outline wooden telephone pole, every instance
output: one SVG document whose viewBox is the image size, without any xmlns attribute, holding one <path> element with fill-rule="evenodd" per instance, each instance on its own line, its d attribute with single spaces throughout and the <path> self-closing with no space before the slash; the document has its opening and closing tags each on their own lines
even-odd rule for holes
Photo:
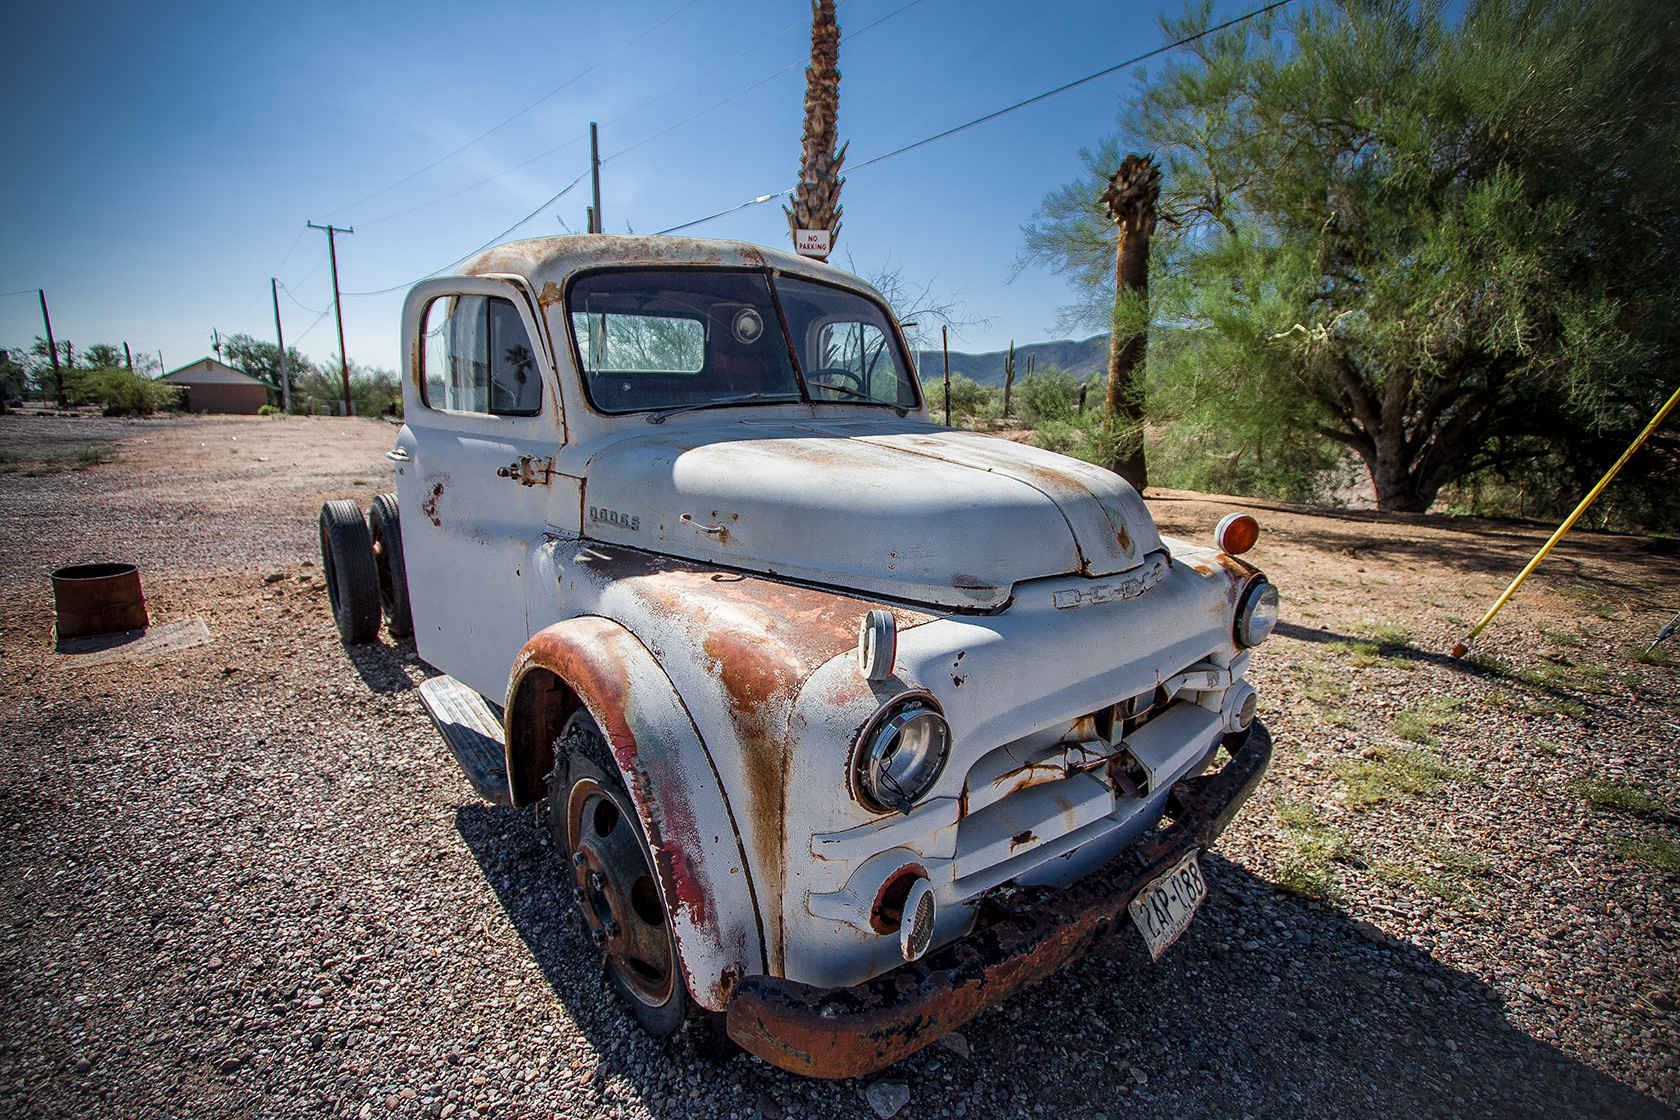
<svg viewBox="0 0 1680 1120">
<path fill-rule="evenodd" d="M 329 250 L 334 298 L 334 306 L 340 350 L 342 382 L 346 417 L 353 414 L 353 408 L 345 348 L 338 274 L 336 264 L 336 253 L 334 236 L 336 232 L 354 233 L 353 228 L 336 227 L 330 224 L 323 226 L 308 221 L 307 227 L 326 231 L 329 241 Z"/>
<path fill-rule="evenodd" d="M 38 293 L 54 375 L 58 407 L 63 408 L 68 407 L 62 372 L 51 325 L 49 312 L 43 289 L 38 289 Z"/>
<path fill-rule="evenodd" d="M 289 381 L 289 372 L 277 294 L 277 280 L 271 276 L 271 288 L 279 352 L 280 374 L 283 410 L 288 416 L 291 412 L 291 393 Z"/>
</svg>

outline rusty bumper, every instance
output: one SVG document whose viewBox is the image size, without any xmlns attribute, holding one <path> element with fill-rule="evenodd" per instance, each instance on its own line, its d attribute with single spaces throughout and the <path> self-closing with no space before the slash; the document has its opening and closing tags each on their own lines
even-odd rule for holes
<svg viewBox="0 0 1680 1120">
<path fill-rule="evenodd" d="M 727 1033 L 741 1047 L 778 1067 L 807 1076 L 837 1078 L 866 1075 L 908 1056 L 1019 990 L 1042 979 L 1111 937 L 1128 919 L 1127 904 L 1144 885 L 1189 852 L 1213 844 L 1258 785 L 1273 755 L 1270 734 L 1256 721 L 1245 738 L 1226 737 L 1233 756 L 1222 770 L 1178 783 L 1172 792 L 1173 824 L 1149 834 L 1097 872 L 1061 891 L 1045 892 L 1037 904 L 1015 910 L 993 905 L 981 913 L 981 928 L 917 961 L 850 988 L 822 988 L 762 975 L 744 978 L 735 988 L 727 1005 Z"/>
</svg>

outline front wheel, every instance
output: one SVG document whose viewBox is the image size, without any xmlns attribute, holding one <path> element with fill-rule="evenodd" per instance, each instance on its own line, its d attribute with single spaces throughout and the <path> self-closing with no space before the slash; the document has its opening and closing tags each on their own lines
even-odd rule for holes
<svg viewBox="0 0 1680 1120">
<path fill-rule="evenodd" d="M 686 1017 L 688 998 L 664 901 L 654 874 L 652 856 L 633 805 L 610 757 L 605 740 L 586 711 L 580 711 L 570 719 L 556 747 L 557 771 L 550 779 L 549 809 L 556 850 L 565 853 L 572 874 L 573 896 L 586 935 L 602 950 L 606 970 L 616 992 L 627 1003 L 644 1031 L 656 1038 L 677 1031 Z"/>
</svg>

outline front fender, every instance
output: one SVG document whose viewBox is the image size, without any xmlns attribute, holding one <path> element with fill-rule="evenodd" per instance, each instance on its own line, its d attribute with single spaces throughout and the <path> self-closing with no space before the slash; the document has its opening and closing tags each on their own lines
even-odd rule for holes
<svg viewBox="0 0 1680 1120">
<path fill-rule="evenodd" d="M 508 769 L 510 776 L 530 771 L 529 759 L 513 757 L 551 746 L 510 725 L 537 706 L 521 700 L 522 692 L 557 677 L 589 711 L 610 745 L 651 847 L 659 884 L 690 993 L 701 1006 L 722 1011 L 737 979 L 764 972 L 764 941 L 758 906 L 734 819 L 711 758 L 683 702 L 655 658 L 629 630 L 608 619 L 587 615 L 548 626 L 528 640 L 515 661 L 508 696 Z M 514 782 L 515 803 L 528 804 L 538 795 L 529 782 Z M 559 719 L 548 717 L 537 737 L 557 728 Z"/>
</svg>

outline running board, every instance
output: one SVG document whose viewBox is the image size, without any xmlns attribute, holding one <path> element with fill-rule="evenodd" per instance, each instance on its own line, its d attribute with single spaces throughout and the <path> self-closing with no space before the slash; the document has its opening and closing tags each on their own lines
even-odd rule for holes
<svg viewBox="0 0 1680 1120">
<path fill-rule="evenodd" d="M 460 767 L 480 797 L 493 804 L 512 805 L 507 777 L 502 723 L 494 709 L 480 694 L 447 675 L 424 680 L 417 690 L 432 719 L 448 744 Z"/>
</svg>

